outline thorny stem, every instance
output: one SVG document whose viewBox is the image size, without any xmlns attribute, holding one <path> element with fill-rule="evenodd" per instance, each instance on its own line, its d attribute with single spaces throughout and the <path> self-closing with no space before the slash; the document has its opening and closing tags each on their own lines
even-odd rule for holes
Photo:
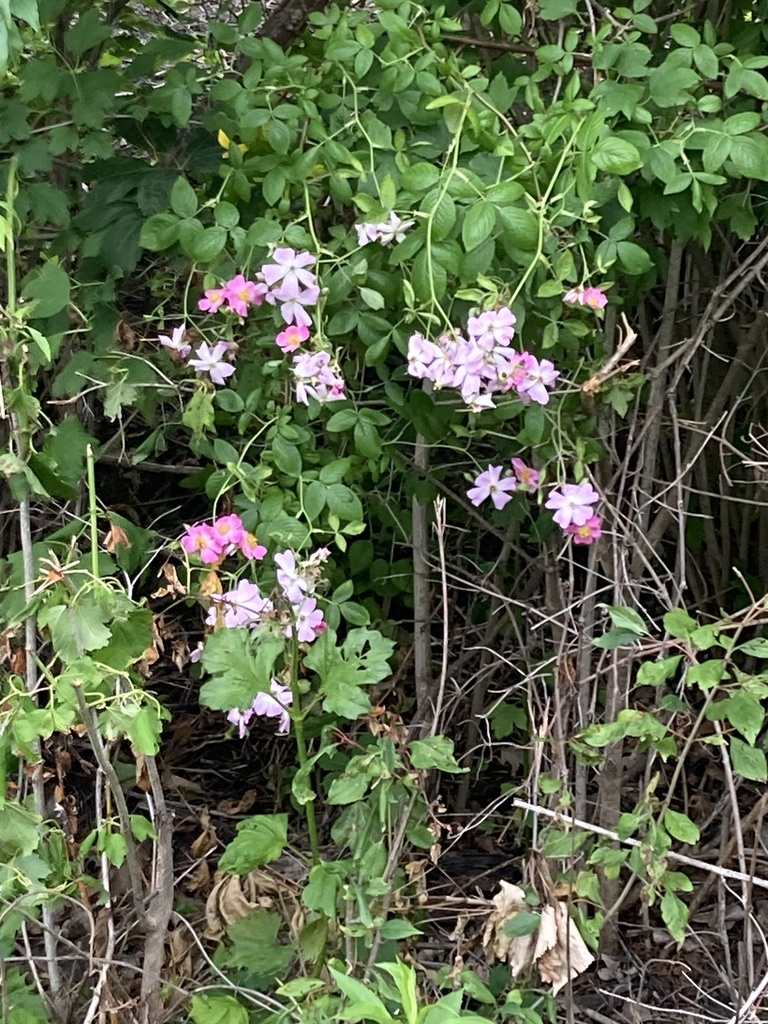
<svg viewBox="0 0 768 1024">
<path fill-rule="evenodd" d="M 21 339 L 18 333 L 14 226 L 17 159 L 12 157 L 9 164 L 6 203 L 5 237 L 8 341 L 14 354 L 18 352 Z M 31 502 L 28 482 L 23 478 L 18 485 L 24 489 L 18 503 L 25 600 L 28 604 L 34 596 L 35 576 L 31 521 Z M 44 928 L 44 942 L 50 988 L 55 1000 L 63 986 L 57 958 L 57 939 L 51 906 L 44 902 L 42 909 L 42 917 Z M 27 691 L 35 698 L 38 679 L 36 666 L 37 632 L 36 616 L 32 612 L 25 619 L 25 679 Z M 31 428 L 25 403 L 18 402 L 11 416 L 11 430 L 17 457 L 26 465 L 30 454 L 30 434 Z M 39 736 L 31 740 L 36 762 L 32 779 L 35 809 L 42 820 L 47 818 L 45 791 L 42 773 L 42 758 Z M 19 390 L 22 386 L 22 368 L 25 357 L 23 347 L 18 362 Z"/>
</svg>

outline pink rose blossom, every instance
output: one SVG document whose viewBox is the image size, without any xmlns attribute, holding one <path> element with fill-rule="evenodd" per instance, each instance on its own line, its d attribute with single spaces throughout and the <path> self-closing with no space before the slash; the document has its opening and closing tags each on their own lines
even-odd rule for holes
<svg viewBox="0 0 768 1024">
<path fill-rule="evenodd" d="M 207 564 L 213 564 L 219 561 L 223 555 L 223 549 L 219 539 L 215 534 L 211 526 L 207 524 L 199 523 L 188 527 L 180 542 L 185 551 L 189 554 L 198 554 L 203 562 Z"/>
<path fill-rule="evenodd" d="M 521 458 L 513 458 L 511 462 L 514 474 L 518 482 L 518 490 L 534 491 L 539 487 L 540 474 L 537 470 L 528 466 Z"/>
<path fill-rule="evenodd" d="M 607 295 L 601 290 L 595 287 L 589 287 L 584 290 L 582 297 L 582 304 L 588 306 L 593 309 L 602 309 L 607 305 L 608 299 Z"/>
<path fill-rule="evenodd" d="M 555 370 L 552 362 L 546 359 L 538 360 L 530 356 L 531 363 L 522 381 L 517 388 L 519 395 L 524 400 L 531 400 L 543 405 L 547 404 L 549 400 L 548 388 L 553 386 L 559 375 L 559 371 Z"/>
<path fill-rule="evenodd" d="M 198 307 L 201 311 L 217 312 L 226 299 L 226 292 L 224 287 L 220 288 L 206 290 L 203 298 L 199 300 Z"/>
<path fill-rule="evenodd" d="M 277 335 L 275 340 L 278 347 L 285 353 L 289 353 L 298 349 L 305 340 L 309 339 L 309 331 L 307 326 L 295 324 L 288 327 Z"/>
<path fill-rule="evenodd" d="M 294 605 L 295 624 L 298 640 L 305 643 L 310 643 L 326 629 L 327 625 L 323 620 L 323 615 L 321 610 L 317 608 L 317 601 L 311 597 L 306 597 L 300 604 Z M 293 634 L 294 624 L 288 624 L 284 630 L 284 635 L 290 638 Z"/>
<path fill-rule="evenodd" d="M 554 510 L 553 520 L 565 531 L 572 523 L 578 527 L 584 526 L 594 515 L 594 506 L 601 498 L 588 481 L 580 484 L 564 484 L 550 493 L 545 504 L 546 508 Z"/>
<path fill-rule="evenodd" d="M 215 536 L 223 548 L 229 553 L 236 547 L 240 545 L 244 534 L 242 521 L 239 516 L 233 514 L 218 518 L 213 525 L 213 531 Z"/>
<path fill-rule="evenodd" d="M 220 341 L 211 349 L 206 342 L 201 343 L 195 354 L 198 358 L 189 360 L 189 365 L 195 369 L 198 376 L 208 374 L 212 382 L 223 385 L 228 377 L 235 373 L 235 368 L 227 362 L 223 361 L 227 351 L 227 343 Z"/>
<path fill-rule="evenodd" d="M 255 698 L 250 708 L 241 711 L 235 708 L 228 713 L 227 720 L 232 724 L 238 726 L 239 739 L 244 739 L 247 728 L 254 716 L 260 716 L 278 719 L 277 735 L 286 735 L 290 729 L 290 716 L 287 709 L 292 703 L 292 695 L 290 687 L 284 686 L 277 680 L 273 678 L 270 685 L 270 692 L 260 692 Z"/>
<path fill-rule="evenodd" d="M 307 268 L 316 264 L 316 258 L 308 252 L 298 252 L 290 248 L 276 248 L 272 255 L 273 263 L 263 265 L 261 272 L 266 284 L 270 289 L 275 290 L 275 286 L 279 284 L 279 291 L 287 298 L 291 297 L 296 298 L 303 289 L 314 287 L 316 283 L 316 275 Z"/>
<path fill-rule="evenodd" d="M 243 274 L 238 274 L 224 285 L 225 300 L 234 312 L 243 317 L 247 316 L 249 305 L 260 305 L 263 300 L 263 294 L 255 283 L 246 279 Z"/>
<path fill-rule="evenodd" d="M 184 342 L 187 327 L 183 324 L 172 330 L 171 336 L 163 335 L 159 335 L 159 340 L 162 346 L 166 347 L 175 355 L 182 359 L 186 359 L 190 353 L 192 346 Z"/>
<path fill-rule="evenodd" d="M 590 545 L 602 535 L 602 526 L 600 517 L 594 514 L 582 525 L 571 524 L 565 528 L 565 533 L 571 536 L 575 544 Z"/>
<path fill-rule="evenodd" d="M 240 549 L 242 553 L 246 558 L 254 560 L 263 560 L 267 552 L 267 548 L 258 543 L 257 539 L 253 534 L 244 532 L 240 544 Z"/>
<path fill-rule="evenodd" d="M 517 489 L 517 481 L 511 474 L 502 479 L 503 466 L 489 466 L 487 470 L 478 475 L 472 488 L 468 490 L 467 495 L 472 503 L 477 507 L 485 500 L 490 497 L 495 507 L 500 510 L 511 500 L 511 493 Z"/>
</svg>

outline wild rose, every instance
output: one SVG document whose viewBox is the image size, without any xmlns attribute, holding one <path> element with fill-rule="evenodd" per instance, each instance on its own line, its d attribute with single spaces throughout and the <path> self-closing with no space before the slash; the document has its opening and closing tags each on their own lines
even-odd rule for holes
<svg viewBox="0 0 768 1024">
<path fill-rule="evenodd" d="M 214 532 L 211 526 L 207 524 L 199 523 L 187 528 L 180 541 L 182 547 L 189 554 L 198 554 L 204 564 L 214 564 L 222 558 L 223 553 L 222 546 L 218 537 Z"/>
<path fill-rule="evenodd" d="M 533 468 L 528 466 L 521 458 L 512 458 L 511 461 L 513 472 L 518 483 L 518 490 L 534 491 L 538 488 L 540 479 L 540 473 Z"/>
<path fill-rule="evenodd" d="M 312 320 L 305 307 L 317 303 L 320 291 L 318 286 L 311 286 L 301 291 L 295 296 L 284 295 L 279 292 L 274 292 L 273 297 L 281 303 L 280 308 L 281 315 L 286 324 L 290 325 L 294 324 L 300 328 L 308 329 L 312 325 Z"/>
<path fill-rule="evenodd" d="M 295 627 L 298 640 L 305 643 L 310 643 L 325 631 L 327 625 L 323 619 L 323 613 L 317 606 L 316 599 L 307 596 L 300 604 L 294 605 L 293 612 L 295 619 Z M 284 635 L 289 638 L 293 636 L 294 624 L 290 623 L 284 629 Z"/>
<path fill-rule="evenodd" d="M 288 550 L 274 555 L 274 559 L 277 569 L 277 580 L 287 600 L 294 605 L 302 603 L 310 591 L 310 586 L 297 564 L 296 557 L 293 551 Z"/>
<path fill-rule="evenodd" d="M 198 308 L 203 311 L 212 312 L 217 312 L 226 299 L 225 287 L 205 290 L 204 297 L 198 301 Z"/>
<path fill-rule="evenodd" d="M 298 349 L 309 337 L 309 332 L 308 327 L 304 325 L 295 324 L 288 327 L 277 335 L 275 340 L 278 347 L 285 353 L 289 353 Z"/>
<path fill-rule="evenodd" d="M 565 530 L 565 533 L 571 536 L 575 544 L 580 544 L 589 545 L 602 536 L 602 524 L 599 516 L 595 515 L 588 519 L 585 523 L 579 526 L 572 522 Z"/>
<path fill-rule="evenodd" d="M 206 624 L 213 626 L 217 625 L 219 618 L 219 607 L 223 608 L 223 624 L 228 628 L 248 627 L 257 629 L 273 611 L 272 601 L 262 595 L 258 586 L 246 580 L 240 580 L 236 587 L 225 593 L 212 595 L 212 605 L 206 618 Z"/>
<path fill-rule="evenodd" d="M 584 526 L 595 514 L 594 507 L 601 498 L 588 481 L 578 484 L 563 484 L 550 493 L 545 503 L 545 507 L 554 511 L 553 519 L 564 531 L 572 524 L 578 527 Z"/>
<path fill-rule="evenodd" d="M 170 336 L 164 335 L 159 335 L 159 340 L 162 346 L 166 347 L 175 355 L 182 359 L 186 359 L 192 350 L 192 346 L 184 341 L 186 334 L 186 326 L 183 324 L 178 327 L 174 328 Z"/>
<path fill-rule="evenodd" d="M 602 309 L 607 305 L 608 297 L 600 288 L 593 287 L 578 286 L 566 292 L 563 298 L 564 302 L 572 304 L 585 305 L 595 309 Z"/>
<path fill-rule="evenodd" d="M 291 248 L 276 248 L 272 254 L 272 262 L 263 266 L 261 272 L 268 288 L 286 299 L 292 298 L 296 299 L 303 290 L 316 286 L 316 275 L 307 268 L 316 264 L 316 258 L 308 252 L 298 252 Z"/>
<path fill-rule="evenodd" d="M 530 356 L 530 363 L 521 382 L 517 387 L 518 394 L 525 401 L 532 400 L 543 405 L 548 404 L 549 398 L 548 388 L 553 387 L 559 375 L 559 371 L 555 370 L 552 362 L 546 359 L 538 360 Z"/>
<path fill-rule="evenodd" d="M 511 493 L 517 489 L 517 481 L 511 474 L 502 478 L 503 466 L 489 466 L 487 470 L 478 475 L 474 482 L 474 486 L 468 490 L 467 495 L 473 505 L 477 506 L 490 497 L 495 507 L 500 511 L 511 499 Z"/>
<path fill-rule="evenodd" d="M 243 274 L 238 274 L 224 285 L 224 296 L 229 308 L 242 317 L 248 316 L 249 305 L 259 306 L 263 301 L 266 290 L 264 286 L 260 287 L 254 282 L 246 279 Z"/>
<path fill-rule="evenodd" d="M 198 377 L 207 373 L 213 383 L 224 385 L 227 378 L 235 372 L 234 366 L 223 360 L 227 353 L 227 343 L 220 341 L 212 348 L 205 342 L 201 343 L 195 354 L 197 358 L 189 360 L 189 365 L 195 369 Z"/>
<path fill-rule="evenodd" d="M 311 353 L 304 353 L 294 356 L 293 370 L 296 386 L 296 401 L 309 405 L 309 399 L 314 398 L 322 404 L 329 401 L 345 398 L 345 383 L 337 369 L 332 363 L 330 353 L 323 351 Z"/>
<path fill-rule="evenodd" d="M 243 536 L 240 542 L 240 550 L 245 557 L 250 560 L 262 560 L 267 553 L 267 548 L 259 543 L 256 537 L 250 533 L 244 532 Z"/>
<path fill-rule="evenodd" d="M 239 516 L 234 514 L 220 517 L 215 521 L 212 528 L 215 536 L 223 548 L 229 553 L 235 550 L 240 544 L 244 535 L 244 531 L 242 521 Z"/>
<path fill-rule="evenodd" d="M 250 723 L 255 716 L 261 716 L 269 718 L 278 718 L 277 735 L 287 734 L 290 729 L 290 716 L 287 709 L 292 703 L 292 693 L 290 687 L 284 686 L 277 680 L 273 678 L 270 685 L 270 692 L 261 692 L 257 694 L 250 708 L 241 711 L 235 708 L 228 713 L 227 720 L 232 724 L 238 726 L 239 739 L 243 739 Z"/>
<path fill-rule="evenodd" d="M 484 312 L 478 316 L 469 318 L 467 326 L 467 332 L 477 345 L 490 351 L 497 345 L 508 346 L 515 335 L 514 326 L 517 317 L 506 306 L 501 308 Z"/>
<path fill-rule="evenodd" d="M 415 221 L 402 219 L 392 211 L 387 222 L 355 224 L 359 245 L 363 246 L 376 241 L 383 245 L 390 245 L 393 241 L 401 242 L 405 239 L 407 231 L 414 225 Z"/>
</svg>

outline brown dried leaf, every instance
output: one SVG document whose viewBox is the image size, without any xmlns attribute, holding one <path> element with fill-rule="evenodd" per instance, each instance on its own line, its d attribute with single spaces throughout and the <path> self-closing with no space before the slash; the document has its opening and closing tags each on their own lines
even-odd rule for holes
<svg viewBox="0 0 768 1024">
<path fill-rule="evenodd" d="M 222 583 L 217 572 L 210 570 L 203 579 L 200 588 L 200 594 L 204 597 L 209 597 L 215 594 L 217 595 L 223 593 Z"/>
<path fill-rule="evenodd" d="M 215 876 L 215 884 L 206 902 L 206 916 L 207 928 L 205 934 L 205 938 L 220 939 L 228 926 L 248 914 L 259 905 L 255 902 L 250 902 L 246 897 L 239 877 L 217 872 Z"/>
<path fill-rule="evenodd" d="M 236 815 L 246 813 L 256 802 L 258 795 L 258 789 L 247 789 L 239 799 L 224 799 L 218 803 L 217 808 L 221 813 Z"/>
<path fill-rule="evenodd" d="M 157 590 L 151 594 L 151 598 L 157 598 L 167 596 L 183 596 L 187 593 L 186 589 L 179 580 L 175 566 L 169 562 L 165 562 L 158 573 L 158 577 L 164 576 L 167 583 L 167 586 L 162 586 Z"/>
<path fill-rule="evenodd" d="M 566 904 L 558 902 L 553 906 L 545 908 L 539 933 L 544 932 L 546 919 L 546 949 L 538 958 L 539 941 L 536 948 L 537 964 L 540 976 L 543 982 L 552 984 L 552 991 L 554 996 L 570 981 L 585 971 L 594 961 L 594 957 L 581 936 L 575 923 L 570 918 Z"/>
<path fill-rule="evenodd" d="M 181 979 L 192 979 L 193 972 L 192 950 L 194 946 L 194 941 L 186 928 L 177 928 L 168 933 L 169 957 L 169 966 L 172 970 L 173 975 Z"/>
<path fill-rule="evenodd" d="M 118 545 L 122 545 L 129 550 L 133 546 L 128 536 L 120 526 L 110 520 L 110 529 L 107 534 L 104 543 L 106 549 L 110 554 L 114 554 Z"/>
<path fill-rule="evenodd" d="M 508 960 L 511 948 L 515 942 L 515 938 L 505 934 L 504 925 L 525 907 L 525 892 L 518 886 L 502 880 L 500 884 L 500 891 L 493 897 L 492 902 L 494 909 L 490 913 L 483 936 L 483 946 L 487 954 L 493 954 L 497 960 Z"/>
</svg>

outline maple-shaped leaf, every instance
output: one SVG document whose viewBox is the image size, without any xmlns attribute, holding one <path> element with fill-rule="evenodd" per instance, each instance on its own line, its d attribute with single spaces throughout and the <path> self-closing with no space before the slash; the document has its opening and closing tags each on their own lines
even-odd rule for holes
<svg viewBox="0 0 768 1024">
<path fill-rule="evenodd" d="M 336 632 L 329 627 L 315 642 L 304 660 L 306 665 L 317 673 L 321 681 L 320 690 L 324 697 L 323 709 L 352 720 L 370 710 L 370 702 L 362 687 L 372 685 L 386 678 L 392 672 L 388 660 L 394 649 L 394 642 L 385 638 L 380 632 L 364 628 L 353 629 L 348 634 L 341 647 L 337 646 Z"/>
</svg>

